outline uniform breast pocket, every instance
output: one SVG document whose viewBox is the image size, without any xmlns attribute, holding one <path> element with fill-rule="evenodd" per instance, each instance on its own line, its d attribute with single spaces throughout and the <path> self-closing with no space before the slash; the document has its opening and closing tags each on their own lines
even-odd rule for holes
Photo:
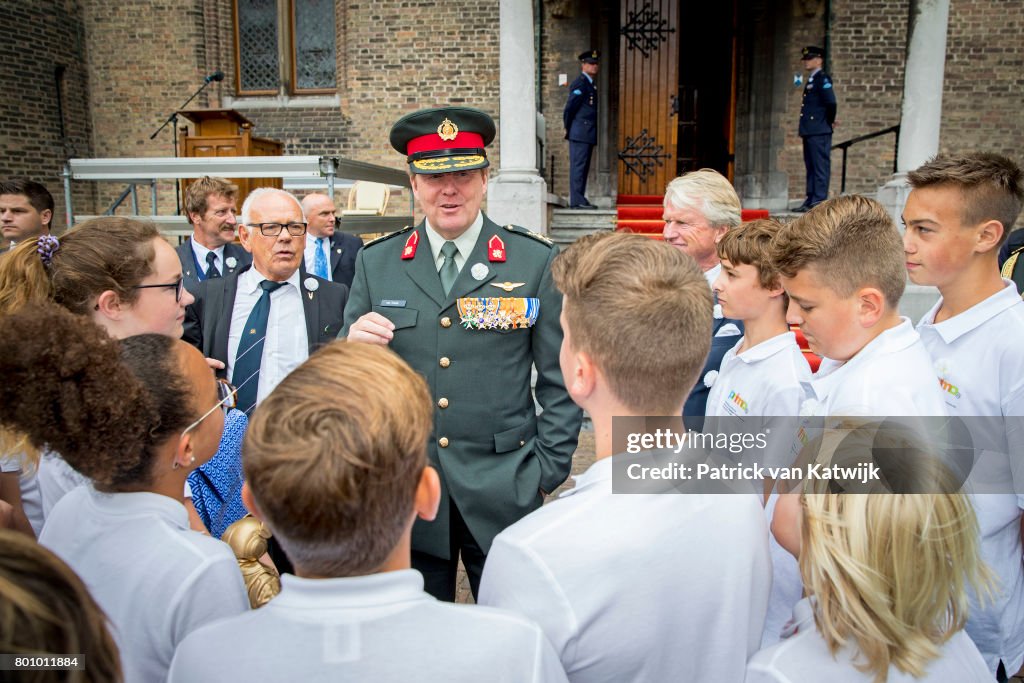
<svg viewBox="0 0 1024 683">
<path fill-rule="evenodd" d="M 415 326 L 417 321 L 418 312 L 416 309 L 382 306 L 374 306 L 372 310 L 390 320 L 395 326 L 396 330 Z"/>
</svg>

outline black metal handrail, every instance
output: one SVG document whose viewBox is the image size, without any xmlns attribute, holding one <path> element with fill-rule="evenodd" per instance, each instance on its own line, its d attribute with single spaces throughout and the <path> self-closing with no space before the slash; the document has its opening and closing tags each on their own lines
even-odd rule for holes
<svg viewBox="0 0 1024 683">
<path fill-rule="evenodd" d="M 842 149 L 842 165 L 841 188 L 840 192 L 844 194 L 846 190 L 847 164 L 847 152 L 850 147 L 861 142 L 891 133 L 895 134 L 894 152 L 893 161 L 893 173 L 897 173 L 897 161 L 900 129 L 900 125 L 897 124 L 888 128 L 863 135 L 833 145 L 831 149 Z"/>
</svg>

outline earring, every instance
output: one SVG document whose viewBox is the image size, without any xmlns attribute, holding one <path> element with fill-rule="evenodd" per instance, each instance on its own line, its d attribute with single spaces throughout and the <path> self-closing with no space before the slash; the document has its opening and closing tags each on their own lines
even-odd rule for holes
<svg viewBox="0 0 1024 683">
<path fill-rule="evenodd" d="M 172 469 L 177 470 L 183 466 L 176 460 L 172 464 Z M 190 456 L 190 459 L 187 466 L 191 467 L 195 462 L 195 456 Z"/>
</svg>

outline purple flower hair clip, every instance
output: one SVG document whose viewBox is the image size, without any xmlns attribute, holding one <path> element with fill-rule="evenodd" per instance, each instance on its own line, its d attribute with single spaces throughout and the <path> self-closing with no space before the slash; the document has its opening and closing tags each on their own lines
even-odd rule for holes
<svg viewBox="0 0 1024 683">
<path fill-rule="evenodd" d="M 60 244 L 57 238 L 51 235 L 41 235 L 37 241 L 37 252 L 39 255 L 45 267 L 50 267 L 53 255 L 59 249 Z"/>
</svg>

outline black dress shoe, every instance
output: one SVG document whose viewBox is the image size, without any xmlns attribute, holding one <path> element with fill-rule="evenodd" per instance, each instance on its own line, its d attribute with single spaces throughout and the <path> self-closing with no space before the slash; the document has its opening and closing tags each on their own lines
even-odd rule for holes
<svg viewBox="0 0 1024 683">
<path fill-rule="evenodd" d="M 594 205 L 587 203 L 589 204 L 578 205 L 570 208 L 581 210 L 595 210 L 599 208 Z"/>
<path fill-rule="evenodd" d="M 805 213 L 809 211 L 812 207 L 806 204 L 798 207 L 792 210 L 795 213 Z"/>
</svg>

